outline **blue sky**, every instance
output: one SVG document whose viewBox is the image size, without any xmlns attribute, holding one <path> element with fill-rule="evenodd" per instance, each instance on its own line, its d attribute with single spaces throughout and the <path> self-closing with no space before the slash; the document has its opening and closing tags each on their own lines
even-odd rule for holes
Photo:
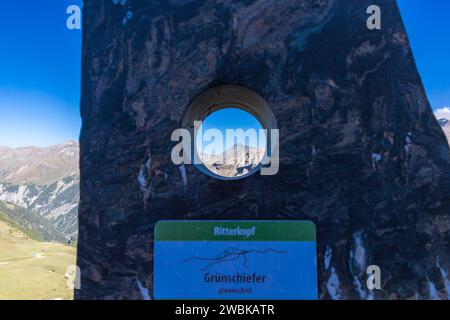
<svg viewBox="0 0 450 320">
<path fill-rule="evenodd" d="M 431 104 L 434 109 L 440 108 L 445 106 L 450 107 L 450 22 L 449 18 L 450 12 L 450 0 L 397 0 L 400 7 L 403 18 L 416 62 L 428 95 Z"/>
<path fill-rule="evenodd" d="M 30 145 L 46 146 L 73 139 L 77 141 L 81 124 L 79 113 L 79 105 L 81 62 L 81 31 L 69 31 L 66 27 L 66 8 L 72 4 L 81 5 L 81 0 L 17 0 L 3 1 L 0 7 L 0 37 L 2 44 L 0 51 L 0 144 L 14 147 Z M 450 105 L 450 25 L 447 17 L 450 13 L 450 0 L 398 0 L 406 26 L 418 67 L 432 105 L 435 109 Z M 239 118 L 233 112 L 221 116 L 227 122 Z M 243 127 L 249 125 L 241 121 Z"/>
<path fill-rule="evenodd" d="M 204 120 L 198 134 L 202 133 L 204 138 L 202 141 L 198 135 L 196 142 L 197 144 L 197 149 L 202 150 L 206 153 L 220 153 L 230 148 L 237 143 L 243 143 L 252 147 L 262 147 L 266 145 L 266 138 L 265 134 L 260 135 L 259 129 L 263 129 L 262 126 L 256 118 L 251 114 L 243 110 L 235 108 L 228 108 L 224 109 L 221 109 L 212 113 L 204 119 Z M 206 138 L 206 132 L 211 129 L 216 129 L 221 131 L 222 136 L 221 143 L 214 140 L 217 138 L 212 132 L 212 137 Z M 235 132 L 236 136 L 235 140 L 226 140 L 226 129 L 231 129 L 235 130 L 242 129 L 246 132 L 238 131 Z M 246 131 L 250 129 L 254 129 L 255 135 L 253 135 L 249 132 Z M 208 144 L 214 149 L 209 152 L 207 148 Z M 245 133 L 250 133 L 249 134 L 246 139 Z"/>
<path fill-rule="evenodd" d="M 0 8 L 0 37 L 2 44 L 0 51 L 0 144 L 14 147 L 30 145 L 46 146 L 72 139 L 77 140 L 81 124 L 79 110 L 81 50 L 81 30 L 69 31 L 66 27 L 66 8 L 72 4 L 80 4 L 81 0 L 17 0 L 13 1 L 2 1 Z"/>
</svg>

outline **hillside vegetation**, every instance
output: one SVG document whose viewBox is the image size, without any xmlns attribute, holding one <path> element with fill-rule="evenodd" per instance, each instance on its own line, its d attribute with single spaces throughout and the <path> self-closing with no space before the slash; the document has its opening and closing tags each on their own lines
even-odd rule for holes
<svg viewBox="0 0 450 320">
<path fill-rule="evenodd" d="M 7 202 L 0 201 L 0 220 L 23 232 L 25 234 L 31 239 L 39 241 L 54 241 L 62 243 L 67 243 L 66 237 L 53 226 L 51 222 L 45 219 L 38 214 Z"/>
<path fill-rule="evenodd" d="M 57 243 L 45 242 L 41 242 L 31 239 L 29 235 L 35 237 L 34 233 L 22 227 L 19 230 L 18 225 L 7 223 L 4 219 L 0 221 L 0 300 L 28 300 L 73 299 L 73 292 L 66 287 L 66 280 L 65 275 L 68 266 L 76 264 L 75 252 L 75 248 Z"/>
</svg>

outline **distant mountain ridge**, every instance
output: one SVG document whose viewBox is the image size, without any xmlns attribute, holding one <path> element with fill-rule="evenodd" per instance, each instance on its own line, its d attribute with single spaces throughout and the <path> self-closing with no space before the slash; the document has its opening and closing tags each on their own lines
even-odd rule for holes
<svg viewBox="0 0 450 320">
<path fill-rule="evenodd" d="M 212 155 L 204 153 L 200 154 L 200 159 L 207 168 L 214 173 L 224 177 L 238 177 L 246 175 L 256 169 L 264 157 L 265 149 L 252 147 L 240 144 L 236 144 L 223 152 L 223 153 L 216 155 Z"/>
<path fill-rule="evenodd" d="M 79 179 L 79 147 L 77 142 L 70 141 L 65 143 L 44 148 L 32 146 L 14 149 L 0 146 L 0 201 L 18 206 L 28 211 L 30 215 L 37 214 L 50 223 L 54 228 L 68 239 L 76 239 L 78 227 Z"/>
<path fill-rule="evenodd" d="M 25 183 L 32 183 L 38 185 L 47 185 L 69 176 L 79 175 L 79 144 L 73 140 L 65 143 L 44 148 L 31 146 L 18 148 L 11 148 L 0 146 L 0 182 L 18 185 Z"/>
</svg>

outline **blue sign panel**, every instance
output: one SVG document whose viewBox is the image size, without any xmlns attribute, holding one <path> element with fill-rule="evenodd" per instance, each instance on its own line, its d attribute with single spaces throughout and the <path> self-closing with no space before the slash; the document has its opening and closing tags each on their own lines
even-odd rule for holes
<svg viewBox="0 0 450 320">
<path fill-rule="evenodd" d="M 311 222 L 286 221 L 165 221 L 158 223 L 155 229 L 154 258 L 154 295 L 156 299 L 307 299 L 317 299 L 317 277 L 315 228 Z"/>
</svg>

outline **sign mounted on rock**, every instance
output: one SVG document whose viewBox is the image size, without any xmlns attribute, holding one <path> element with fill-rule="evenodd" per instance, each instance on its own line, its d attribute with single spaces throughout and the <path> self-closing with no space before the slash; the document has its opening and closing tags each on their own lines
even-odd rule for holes
<svg viewBox="0 0 450 320">
<path fill-rule="evenodd" d="M 310 300 L 317 299 L 316 233 L 314 224 L 306 221 L 162 221 L 155 226 L 154 259 L 154 299 L 305 299 Z"/>
</svg>

